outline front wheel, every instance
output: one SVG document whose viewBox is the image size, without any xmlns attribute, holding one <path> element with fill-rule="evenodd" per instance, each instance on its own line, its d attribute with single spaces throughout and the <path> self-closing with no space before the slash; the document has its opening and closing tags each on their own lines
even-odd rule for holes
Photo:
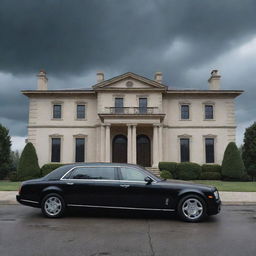
<svg viewBox="0 0 256 256">
<path fill-rule="evenodd" d="M 204 200 L 199 196 L 195 195 L 188 195 L 184 197 L 183 197 L 178 204 L 178 208 L 177 209 L 179 217 L 185 221 L 190 222 L 197 222 L 201 221 L 205 218 L 206 214 L 206 204 Z"/>
<path fill-rule="evenodd" d="M 52 193 L 45 196 L 42 201 L 41 208 L 42 212 L 46 217 L 53 218 L 57 218 L 63 216 L 65 211 L 65 204 L 63 199 L 60 195 L 53 193 Z"/>
</svg>

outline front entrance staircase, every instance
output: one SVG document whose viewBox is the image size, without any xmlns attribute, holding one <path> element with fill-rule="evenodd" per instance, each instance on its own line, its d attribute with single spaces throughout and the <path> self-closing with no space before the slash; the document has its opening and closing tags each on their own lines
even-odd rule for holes
<svg viewBox="0 0 256 256">
<path fill-rule="evenodd" d="M 160 170 L 157 168 L 150 167 L 146 167 L 146 169 L 156 176 L 159 177 L 160 177 Z"/>
</svg>

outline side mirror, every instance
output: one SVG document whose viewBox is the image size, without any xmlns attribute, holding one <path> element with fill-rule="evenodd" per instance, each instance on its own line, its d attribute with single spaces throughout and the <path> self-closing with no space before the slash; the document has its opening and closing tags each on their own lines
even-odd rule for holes
<svg viewBox="0 0 256 256">
<path fill-rule="evenodd" d="M 152 183 L 152 180 L 153 182 L 152 177 L 151 179 L 148 175 L 147 178 L 146 176 L 144 180 L 148 186 L 149 185 Z"/>
</svg>

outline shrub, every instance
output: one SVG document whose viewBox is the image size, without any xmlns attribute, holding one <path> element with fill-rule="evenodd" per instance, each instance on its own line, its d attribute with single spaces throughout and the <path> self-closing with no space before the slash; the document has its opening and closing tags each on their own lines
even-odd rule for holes
<svg viewBox="0 0 256 256">
<path fill-rule="evenodd" d="M 253 181 L 256 179 L 256 165 L 252 165 L 248 167 L 250 168 L 247 169 L 247 172 L 251 177 Z"/>
<path fill-rule="evenodd" d="M 9 180 L 15 182 L 13 181 L 17 181 L 17 172 L 15 171 L 11 172 L 10 172 L 8 176 Z"/>
<path fill-rule="evenodd" d="M 53 164 L 49 163 L 44 165 L 41 167 L 41 175 L 42 177 L 48 174 L 54 170 L 64 165 L 65 164 Z"/>
<path fill-rule="evenodd" d="M 226 180 L 230 179 L 231 180 L 239 180 L 245 173 L 245 167 L 238 149 L 235 143 L 234 142 L 230 142 L 227 146 L 225 151 L 222 163 L 222 175 Z"/>
<path fill-rule="evenodd" d="M 159 168 L 161 172 L 165 170 L 170 172 L 175 179 L 178 178 L 177 173 L 177 163 L 175 162 L 159 162 Z"/>
<path fill-rule="evenodd" d="M 221 180 L 221 174 L 218 172 L 202 172 L 200 176 L 200 179 L 203 180 Z"/>
<path fill-rule="evenodd" d="M 203 164 L 202 167 L 202 172 L 208 172 L 221 173 L 221 166 L 217 164 L 209 165 L 211 164 Z"/>
<path fill-rule="evenodd" d="M 162 170 L 160 174 L 160 177 L 164 179 L 173 179 L 173 176 L 171 172 L 166 170 Z"/>
<path fill-rule="evenodd" d="M 199 178 L 202 170 L 201 166 L 199 164 L 188 162 L 184 162 L 182 163 L 178 163 L 177 166 L 177 174 L 179 179 L 186 180 L 194 180 Z"/>
<path fill-rule="evenodd" d="M 27 143 L 21 155 L 18 167 L 18 173 L 17 171 L 18 179 L 19 180 L 23 181 L 26 180 L 40 177 L 40 169 L 38 164 L 38 160 L 37 156 L 36 151 L 32 143 Z"/>
</svg>

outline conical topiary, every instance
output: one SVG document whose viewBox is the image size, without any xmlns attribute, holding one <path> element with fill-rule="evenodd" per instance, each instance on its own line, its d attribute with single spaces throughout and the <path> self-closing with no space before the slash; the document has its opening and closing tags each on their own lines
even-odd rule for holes
<svg viewBox="0 0 256 256">
<path fill-rule="evenodd" d="M 40 168 L 38 163 L 38 159 L 35 148 L 31 142 L 27 143 L 21 155 L 18 167 L 18 179 L 21 180 L 26 180 L 30 179 L 37 178 L 40 176 Z"/>
<path fill-rule="evenodd" d="M 241 178 L 245 173 L 245 169 L 244 164 L 239 151 L 235 143 L 234 142 L 230 142 L 227 146 L 225 151 L 222 163 L 222 176 L 227 179 L 233 179 L 237 180 Z"/>
</svg>

